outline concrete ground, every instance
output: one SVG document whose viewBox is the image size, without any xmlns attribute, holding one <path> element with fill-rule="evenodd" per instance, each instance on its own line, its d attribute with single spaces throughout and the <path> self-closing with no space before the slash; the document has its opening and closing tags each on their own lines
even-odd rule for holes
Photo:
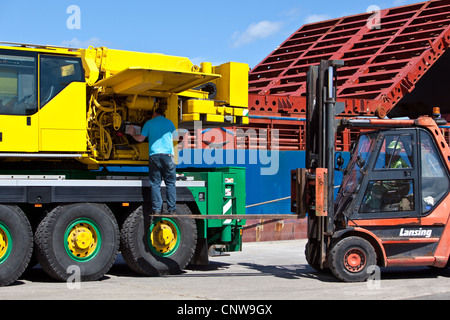
<svg viewBox="0 0 450 320">
<path fill-rule="evenodd" d="M 407 268 L 381 269 L 381 279 L 362 283 L 342 283 L 329 274 L 319 273 L 307 265 L 304 255 L 305 240 L 272 242 L 244 243 L 243 252 L 232 253 L 228 256 L 211 257 L 210 266 L 188 270 L 183 275 L 159 277 L 141 277 L 131 272 L 120 256 L 108 274 L 101 281 L 80 283 L 61 283 L 53 281 L 38 266 L 32 269 L 12 286 L 0 288 L 0 300 L 33 299 L 56 299 L 60 300 L 81 299 L 94 300 L 98 299 L 143 300 L 218 300 L 222 301 L 235 300 L 247 301 L 256 300 L 306 300 L 315 299 L 366 300 L 435 299 L 450 300 L 450 269 L 438 270 L 423 267 Z"/>
</svg>

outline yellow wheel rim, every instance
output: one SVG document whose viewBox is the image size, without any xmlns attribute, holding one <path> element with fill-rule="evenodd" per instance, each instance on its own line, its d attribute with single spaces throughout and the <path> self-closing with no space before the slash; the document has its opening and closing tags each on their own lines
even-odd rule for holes
<svg viewBox="0 0 450 320">
<path fill-rule="evenodd" d="M 0 228 L 0 261 L 2 261 L 4 259 L 8 252 L 9 241 L 8 236 L 6 232 L 3 228 Z"/>
<path fill-rule="evenodd" d="M 177 248 L 179 243 L 178 241 L 179 229 L 174 223 L 167 219 L 160 219 L 155 222 L 150 229 L 150 241 L 151 249 L 155 252 L 160 255 L 166 256 L 171 254 Z"/>
<path fill-rule="evenodd" d="M 94 257 L 98 251 L 101 241 L 100 234 L 96 225 L 92 221 L 84 220 L 78 220 L 71 224 L 67 229 L 65 234 L 66 236 L 66 250 L 69 254 L 74 260 L 82 261 L 90 259 Z"/>
<path fill-rule="evenodd" d="M 13 245 L 13 242 L 11 234 L 7 226 L 1 222 L 0 223 L 0 264 L 7 260 L 11 253 Z"/>
</svg>

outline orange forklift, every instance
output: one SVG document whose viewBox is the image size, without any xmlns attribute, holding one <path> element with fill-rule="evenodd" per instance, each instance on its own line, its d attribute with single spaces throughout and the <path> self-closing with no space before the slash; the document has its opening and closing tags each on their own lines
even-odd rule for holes
<svg viewBox="0 0 450 320">
<path fill-rule="evenodd" d="M 365 281 L 374 273 L 374 266 L 386 267 L 401 266 L 429 266 L 444 268 L 449 266 L 450 246 L 450 149 L 439 127 L 447 123 L 440 118 L 438 109 L 434 110 L 432 117 L 424 116 L 414 120 L 401 120 L 366 118 L 337 119 L 336 115 L 342 113 L 344 106 L 336 98 L 336 70 L 345 63 L 338 60 L 320 62 L 320 66 L 311 66 L 307 75 L 306 168 L 292 171 L 292 211 L 308 221 L 308 241 L 305 252 L 308 263 L 317 270 L 330 270 L 338 278 L 347 282 Z M 336 132 L 346 128 L 358 128 L 361 132 L 351 149 L 350 158 L 344 170 L 343 156 L 335 152 Z M 336 195 L 334 181 L 335 170 L 343 170 L 343 179 Z"/>
</svg>

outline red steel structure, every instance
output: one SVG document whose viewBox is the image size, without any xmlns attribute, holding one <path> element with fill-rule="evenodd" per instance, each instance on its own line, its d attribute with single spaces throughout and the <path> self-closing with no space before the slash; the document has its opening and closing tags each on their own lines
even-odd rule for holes
<svg viewBox="0 0 450 320">
<path fill-rule="evenodd" d="M 431 113 L 433 107 L 439 106 L 444 117 L 450 118 L 450 101 L 447 94 L 450 87 L 450 49 L 450 0 L 434 0 L 415 4 L 355 15 L 304 25 L 254 68 L 249 73 L 249 97 L 250 125 L 245 128 L 254 128 L 257 132 L 267 131 L 268 149 L 288 150 L 305 150 L 306 73 L 310 65 L 318 65 L 321 60 L 345 60 L 345 67 L 338 69 L 338 96 L 340 101 L 345 102 L 345 111 L 340 117 L 371 116 L 382 118 L 407 116 L 413 118 Z M 241 137 L 237 134 L 228 135 L 237 128 L 229 128 L 221 132 L 215 131 L 214 135 L 224 134 L 221 141 L 228 141 L 227 147 L 253 149 L 256 141 L 251 136 Z M 184 141 L 184 148 L 189 147 L 206 149 L 214 139 L 200 131 L 191 133 L 191 138 Z M 348 151 L 358 131 L 345 130 L 337 136 L 337 151 Z M 446 137 L 450 143 L 450 134 L 446 132 Z"/>
<path fill-rule="evenodd" d="M 346 66 L 338 71 L 338 97 L 346 102 L 345 116 L 365 115 L 378 117 L 419 114 L 434 100 L 428 97 L 424 104 L 423 93 L 411 95 L 416 87 L 433 87 L 432 82 L 437 80 L 435 76 L 420 84 L 420 80 L 441 60 L 439 69 L 450 64 L 449 58 L 442 59 L 450 42 L 450 0 L 444 0 L 425 2 L 330 20 L 311 24 L 304 25 L 251 71 L 249 77 L 250 109 L 258 114 L 276 113 L 285 114 L 304 114 L 305 108 L 306 76 L 308 66 L 318 64 L 322 60 L 345 60 Z M 441 110 L 450 112 L 450 106 L 441 105 Z M 441 70 L 441 77 L 446 76 L 447 71 Z M 437 97 L 434 103 L 441 103 Z"/>
</svg>

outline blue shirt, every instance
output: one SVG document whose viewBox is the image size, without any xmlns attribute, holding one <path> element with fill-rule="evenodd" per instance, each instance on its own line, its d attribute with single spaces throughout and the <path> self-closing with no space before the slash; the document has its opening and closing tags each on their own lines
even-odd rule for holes
<svg viewBox="0 0 450 320">
<path fill-rule="evenodd" d="M 174 155 L 173 140 L 173 135 L 176 134 L 176 129 L 172 121 L 162 116 L 159 116 L 147 121 L 142 130 L 141 135 L 147 137 L 149 142 L 149 155 L 160 154 L 169 154 Z"/>
</svg>

